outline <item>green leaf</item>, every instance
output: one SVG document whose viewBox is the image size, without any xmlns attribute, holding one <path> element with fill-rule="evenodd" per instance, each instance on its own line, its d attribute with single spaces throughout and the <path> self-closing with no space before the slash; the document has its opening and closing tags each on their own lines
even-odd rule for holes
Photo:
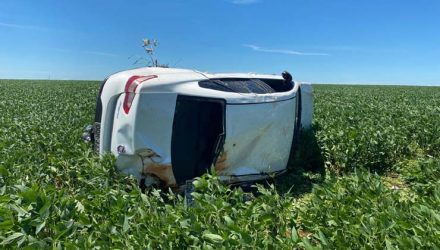
<svg viewBox="0 0 440 250">
<path fill-rule="evenodd" d="M 293 226 L 291 230 L 291 238 L 293 242 L 298 242 L 299 238 L 296 228 Z"/>
<path fill-rule="evenodd" d="M 314 250 L 314 248 L 311 244 L 309 240 L 310 239 L 304 238 L 301 239 L 303 245 L 306 250 Z"/>
<path fill-rule="evenodd" d="M 124 233 L 127 232 L 127 231 L 129 227 L 129 219 L 127 215 L 124 215 L 123 230 Z"/>
<path fill-rule="evenodd" d="M 338 226 L 338 223 L 337 222 L 333 220 L 330 220 L 326 223 L 330 226 Z"/>
<path fill-rule="evenodd" d="M 223 216 L 223 217 L 227 225 L 229 225 L 229 226 L 234 224 L 233 220 L 227 215 Z"/>
<path fill-rule="evenodd" d="M 19 232 L 16 232 L 14 233 L 3 240 L 0 244 L 3 245 L 7 245 L 18 239 L 19 239 L 19 238 L 24 236 L 24 234 Z"/>
<path fill-rule="evenodd" d="M 76 201 L 76 203 L 75 207 L 78 213 L 83 213 L 84 211 L 84 206 L 80 201 Z"/>
<path fill-rule="evenodd" d="M 329 242 L 328 242 L 326 237 L 325 236 L 320 229 L 318 233 L 318 238 L 323 245 L 325 246 L 329 245 Z"/>
<path fill-rule="evenodd" d="M 35 234 L 38 234 L 45 226 L 46 225 L 46 221 L 44 221 L 41 223 L 36 227 Z"/>
<path fill-rule="evenodd" d="M 219 243 L 223 242 L 223 238 L 220 235 L 211 233 L 204 233 L 202 237 L 206 240 L 207 240 L 214 243 Z"/>
</svg>

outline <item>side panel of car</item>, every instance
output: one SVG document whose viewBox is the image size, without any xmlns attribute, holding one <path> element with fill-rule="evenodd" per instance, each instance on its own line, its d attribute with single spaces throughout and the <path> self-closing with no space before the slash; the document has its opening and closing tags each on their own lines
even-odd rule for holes
<svg viewBox="0 0 440 250">
<path fill-rule="evenodd" d="M 268 103 L 250 104 L 243 105 L 237 104 L 233 105 L 229 104 L 226 107 L 226 137 L 223 151 L 218 158 L 216 163 L 215 168 L 219 175 L 255 175 L 280 171 L 285 169 L 287 164 L 292 142 L 295 124 L 295 118 L 296 100 L 294 98 L 284 101 Z"/>
<path fill-rule="evenodd" d="M 171 164 L 171 143 L 172 129 L 175 107 L 177 97 L 177 93 L 144 93 L 135 95 L 132 106 L 128 114 L 124 112 L 122 106 L 126 93 L 119 96 L 114 114 L 113 130 L 113 134 L 111 146 L 111 152 L 117 156 L 116 166 L 123 172 L 132 174 L 139 179 L 143 178 L 140 174 L 155 176 L 168 185 L 173 185 L 176 183 Z"/>
</svg>

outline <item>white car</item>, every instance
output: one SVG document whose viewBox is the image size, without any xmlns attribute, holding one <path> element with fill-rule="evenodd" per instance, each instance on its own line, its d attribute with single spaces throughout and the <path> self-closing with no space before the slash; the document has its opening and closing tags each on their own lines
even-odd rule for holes
<svg viewBox="0 0 440 250">
<path fill-rule="evenodd" d="M 313 108 L 312 85 L 294 82 L 290 74 L 284 71 L 282 75 L 268 75 L 249 73 L 212 74 L 185 69 L 145 67 L 121 72 L 112 75 L 103 82 L 97 100 L 95 123 L 88 130 L 90 140 L 94 142 L 94 149 L 101 154 L 110 152 L 116 156 L 118 169 L 124 173 L 134 175 L 139 182 L 146 185 L 159 184 L 166 187 L 178 186 L 213 169 L 222 180 L 231 183 L 259 180 L 282 173 L 286 170 L 290 153 L 294 148 L 294 139 L 302 128 L 311 127 Z"/>
</svg>

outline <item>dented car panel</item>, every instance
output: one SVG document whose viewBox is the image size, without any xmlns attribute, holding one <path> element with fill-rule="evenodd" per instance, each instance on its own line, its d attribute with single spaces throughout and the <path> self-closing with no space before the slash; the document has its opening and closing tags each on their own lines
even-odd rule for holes
<svg viewBox="0 0 440 250">
<path fill-rule="evenodd" d="M 121 172 L 132 175 L 147 185 L 179 186 L 188 180 L 214 169 L 223 180 L 230 182 L 250 181 L 265 178 L 269 175 L 282 173 L 286 168 L 292 147 L 293 136 L 302 128 L 310 128 L 313 111 L 313 96 L 311 86 L 297 83 L 277 75 L 239 74 L 210 74 L 192 70 L 161 68 L 141 68 L 117 73 L 107 79 L 98 98 L 97 115 L 94 126 L 100 129 L 95 143 L 100 154 L 110 152 L 116 156 L 116 165 Z"/>
<path fill-rule="evenodd" d="M 171 137 L 173 120 L 177 94 L 175 93 L 156 93 L 138 93 L 135 98 L 128 114 L 125 114 L 121 108 L 126 97 L 125 93 L 120 95 L 116 107 L 114 115 L 113 128 L 111 147 L 111 152 L 119 157 L 117 159 L 117 166 L 124 172 L 135 175 L 138 179 L 144 173 L 153 174 L 162 177 L 167 174 L 166 180 L 173 184 L 175 181 L 171 170 Z"/>
<path fill-rule="evenodd" d="M 258 174 L 264 172 L 273 172 L 282 170 L 286 167 L 291 147 L 294 130 L 295 118 L 295 103 L 288 100 L 276 102 L 242 105 L 227 105 L 226 110 L 226 138 L 223 153 L 216 164 L 216 169 L 220 175 L 235 175 Z"/>
</svg>

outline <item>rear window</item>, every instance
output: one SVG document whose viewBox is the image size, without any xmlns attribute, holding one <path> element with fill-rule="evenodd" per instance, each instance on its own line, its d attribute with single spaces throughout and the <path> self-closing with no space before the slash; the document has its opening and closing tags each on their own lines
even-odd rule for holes
<svg viewBox="0 0 440 250">
<path fill-rule="evenodd" d="M 200 87 L 210 89 L 227 92 L 244 93 L 266 94 L 270 93 L 290 91 L 293 87 L 293 82 L 287 83 L 283 80 L 269 79 L 254 79 L 232 78 L 225 78 L 223 79 L 211 79 L 198 82 Z"/>
</svg>

